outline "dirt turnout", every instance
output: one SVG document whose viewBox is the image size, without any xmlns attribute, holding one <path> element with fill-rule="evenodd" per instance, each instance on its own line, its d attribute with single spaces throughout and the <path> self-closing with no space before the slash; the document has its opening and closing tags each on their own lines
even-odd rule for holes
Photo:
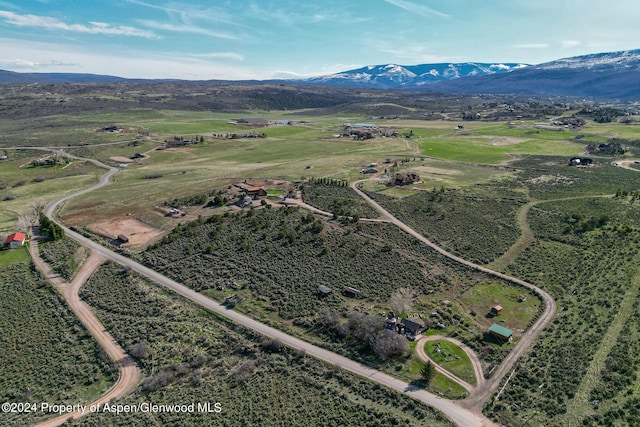
<svg viewBox="0 0 640 427">
<path fill-rule="evenodd" d="M 92 224 L 88 226 L 90 230 L 104 236 L 114 239 L 119 235 L 125 235 L 129 240 L 129 245 L 144 245 L 160 235 L 161 231 L 142 222 L 133 218 L 124 218 L 120 219 L 115 219 Z"/>
</svg>

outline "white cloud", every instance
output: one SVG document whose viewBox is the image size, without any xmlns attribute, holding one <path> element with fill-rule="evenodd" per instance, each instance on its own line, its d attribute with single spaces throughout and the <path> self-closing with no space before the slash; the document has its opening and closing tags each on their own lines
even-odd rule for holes
<svg viewBox="0 0 640 427">
<path fill-rule="evenodd" d="M 212 53 L 194 54 L 189 55 L 195 58 L 212 59 L 231 59 L 239 61 L 244 61 L 244 56 L 240 54 L 233 52 L 210 52 Z"/>
<path fill-rule="evenodd" d="M 237 37 L 231 34 L 213 31 L 203 28 L 195 26 L 180 24 L 163 23 L 150 20 L 139 20 L 137 21 L 140 25 L 157 30 L 175 32 L 203 35 L 211 37 L 232 40 L 238 39 Z"/>
<path fill-rule="evenodd" d="M 16 70 L 27 70 L 31 71 L 44 70 L 49 70 L 53 68 L 62 67 L 73 67 L 79 65 L 75 63 L 57 61 L 59 60 L 38 61 L 22 59 L 13 59 L 9 60 L 5 59 L 0 59 L 0 68 L 6 68 Z"/>
<path fill-rule="evenodd" d="M 382 0 L 387 3 L 400 8 L 407 11 L 411 13 L 418 14 L 427 17 L 434 17 L 449 18 L 450 15 L 440 12 L 426 6 L 413 3 L 403 0 Z"/>
<path fill-rule="evenodd" d="M 561 42 L 561 46 L 564 48 L 571 48 L 579 46 L 581 43 L 580 41 L 572 40 L 564 40 Z"/>
<path fill-rule="evenodd" d="M 236 66 L 225 63 L 224 59 L 234 54 L 223 54 L 219 62 L 213 57 L 205 59 L 182 53 L 171 52 L 159 53 L 120 49 L 116 53 L 105 50 L 98 52 L 93 50 L 55 44 L 32 42 L 15 39 L 0 38 L 0 67 L 12 71 L 68 72 L 102 74 L 133 78 L 183 79 L 196 80 L 223 79 L 223 80 L 268 79 L 273 78 L 272 70 L 254 66 Z"/>
<path fill-rule="evenodd" d="M 4 11 L 0 10 L 0 18 L 9 24 L 21 27 L 40 28 L 51 30 L 61 30 L 73 32 L 92 34 L 114 35 L 118 35 L 140 37 L 152 39 L 157 39 L 161 37 L 152 32 L 128 26 L 112 26 L 111 24 L 99 22 L 89 22 L 89 25 L 81 24 L 69 24 L 52 17 L 27 14 L 19 14 L 8 11 Z"/>
</svg>

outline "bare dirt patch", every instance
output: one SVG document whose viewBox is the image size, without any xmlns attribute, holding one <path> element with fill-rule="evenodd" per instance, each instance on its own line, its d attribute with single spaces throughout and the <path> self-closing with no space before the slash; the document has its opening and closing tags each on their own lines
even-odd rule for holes
<svg viewBox="0 0 640 427">
<path fill-rule="evenodd" d="M 113 156 L 115 157 L 110 157 L 110 161 L 111 160 L 121 163 L 132 163 L 135 161 L 127 157 L 121 156 Z"/>
<path fill-rule="evenodd" d="M 114 239 L 119 235 L 125 235 L 130 241 L 125 245 L 145 245 L 161 235 L 162 231 L 152 227 L 134 218 L 118 218 L 91 224 L 87 228 L 93 232 Z"/>
<path fill-rule="evenodd" d="M 512 137 L 499 136 L 495 136 L 492 140 L 491 145 L 496 146 L 503 146 L 512 145 L 527 141 L 528 139 L 524 138 Z"/>
</svg>

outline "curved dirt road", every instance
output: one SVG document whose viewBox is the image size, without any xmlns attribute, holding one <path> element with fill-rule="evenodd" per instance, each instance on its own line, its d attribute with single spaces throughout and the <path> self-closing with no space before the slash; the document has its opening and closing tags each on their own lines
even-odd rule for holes
<svg viewBox="0 0 640 427">
<path fill-rule="evenodd" d="M 460 341 L 450 337 L 435 335 L 422 337 L 416 344 L 416 351 L 419 357 L 423 360 L 432 362 L 436 370 L 462 386 L 470 393 L 476 390 L 477 387 L 481 387 L 485 381 L 480 360 L 474 351 L 465 344 Z M 428 341 L 442 340 L 450 342 L 461 348 L 470 359 L 474 372 L 477 384 L 476 386 L 469 383 L 456 376 L 434 361 L 425 353 L 424 346 Z"/>
<path fill-rule="evenodd" d="M 528 282 L 490 269 L 466 260 L 451 253 L 438 246 L 411 228 L 391 214 L 357 187 L 358 184 L 368 180 L 361 180 L 351 183 L 351 188 L 379 211 L 391 222 L 407 233 L 419 240 L 439 253 L 453 260 L 476 270 L 531 289 L 540 296 L 544 304 L 544 310 L 539 318 L 522 336 L 512 350 L 498 367 L 490 379 L 480 386 L 467 398 L 460 402 L 461 405 L 480 412 L 483 405 L 497 389 L 501 380 L 514 366 L 524 352 L 532 343 L 555 314 L 556 310 L 556 303 L 550 295 L 538 287 Z"/>
<path fill-rule="evenodd" d="M 62 295 L 73 312 L 107 354 L 118 365 L 118 378 L 115 384 L 104 394 L 93 402 L 87 403 L 87 408 L 91 405 L 103 404 L 124 397 L 137 385 L 142 373 L 133 360 L 105 329 L 88 305 L 80 300 L 78 293 L 80 289 L 91 275 L 106 259 L 100 255 L 92 254 L 83 265 L 70 284 L 65 282 L 40 258 L 37 241 L 32 239 L 29 249 L 32 258 L 37 267 Z M 62 424 L 70 418 L 78 418 L 88 413 L 78 412 L 64 414 L 36 425 L 40 427 L 54 427 Z"/>
</svg>

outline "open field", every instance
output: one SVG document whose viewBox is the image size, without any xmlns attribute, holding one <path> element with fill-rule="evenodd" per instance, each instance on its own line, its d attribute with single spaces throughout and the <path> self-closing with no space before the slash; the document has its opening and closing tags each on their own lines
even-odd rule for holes
<svg viewBox="0 0 640 427">
<path fill-rule="evenodd" d="M 10 266 L 8 265 L 24 262 L 28 262 L 30 258 L 26 246 L 21 248 L 12 250 L 6 250 L 0 251 L 0 266 L 5 267 Z"/>
</svg>

